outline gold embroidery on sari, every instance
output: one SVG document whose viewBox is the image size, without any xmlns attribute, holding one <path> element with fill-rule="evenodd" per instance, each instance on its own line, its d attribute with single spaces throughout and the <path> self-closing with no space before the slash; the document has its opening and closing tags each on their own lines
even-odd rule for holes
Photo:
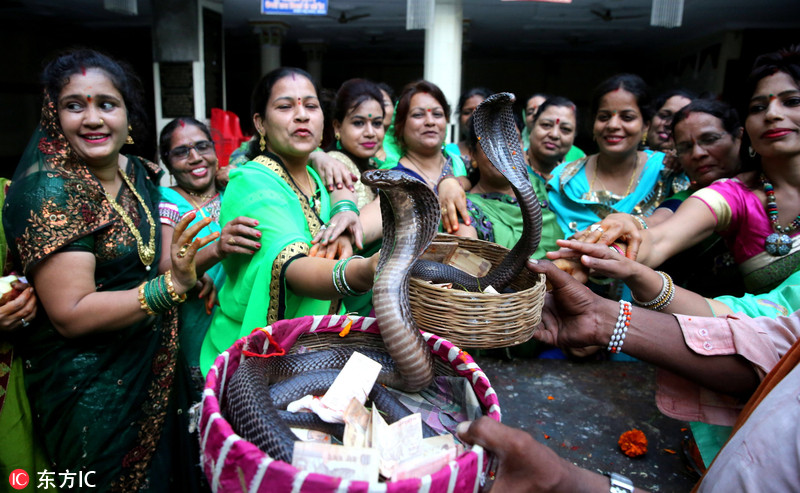
<svg viewBox="0 0 800 493">
<path fill-rule="evenodd" d="M 308 245 L 304 242 L 295 242 L 288 245 L 278 254 L 273 262 L 271 275 L 269 304 L 267 316 L 268 325 L 278 321 L 279 311 L 279 306 L 283 284 L 281 281 L 281 275 L 285 262 L 299 255 L 307 255 L 310 249 Z"/>
<path fill-rule="evenodd" d="M 143 413 L 134 426 L 138 427 L 137 440 L 132 449 L 122 459 L 122 472 L 120 477 L 112 483 L 111 490 L 122 492 L 139 491 L 143 485 L 153 456 L 160 440 L 167 413 L 177 359 L 178 341 L 178 309 L 174 308 L 162 316 L 162 328 L 161 347 L 154 355 L 150 363 L 153 376 L 147 388 L 147 397 L 142 406 Z"/>
<path fill-rule="evenodd" d="M 297 196 L 303 211 L 310 232 L 312 237 L 316 235 L 322 225 L 319 217 L 321 214 L 321 201 L 316 199 L 313 211 L 308 200 L 305 196 L 297 187 L 286 169 L 274 160 L 264 155 L 260 155 L 253 159 L 253 161 L 260 163 L 278 175 L 294 192 Z"/>
</svg>

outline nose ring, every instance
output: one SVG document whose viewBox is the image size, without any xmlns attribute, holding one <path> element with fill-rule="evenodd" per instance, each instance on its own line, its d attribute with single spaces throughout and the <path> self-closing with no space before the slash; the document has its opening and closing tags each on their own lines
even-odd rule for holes
<svg viewBox="0 0 800 493">
<path fill-rule="evenodd" d="M 104 125 L 104 121 L 101 117 L 100 122 L 101 123 L 99 124 Z"/>
</svg>

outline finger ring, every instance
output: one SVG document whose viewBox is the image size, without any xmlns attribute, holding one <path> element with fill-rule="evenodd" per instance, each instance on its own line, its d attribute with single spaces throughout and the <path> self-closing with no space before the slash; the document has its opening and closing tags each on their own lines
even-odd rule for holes
<svg viewBox="0 0 800 493">
<path fill-rule="evenodd" d="M 328 226 L 324 224 L 319 228 L 319 232 L 322 232 L 328 228 Z"/>
<path fill-rule="evenodd" d="M 26 327 L 30 325 L 29 321 L 28 323 L 24 318 L 21 318 L 21 321 L 22 327 Z"/>
<path fill-rule="evenodd" d="M 604 232 L 604 230 L 600 224 L 593 224 L 590 228 L 590 232 L 593 232 L 598 231 L 602 233 Z"/>
<path fill-rule="evenodd" d="M 236 245 L 237 243 L 234 237 L 230 237 L 227 241 L 228 244 L 231 245 Z"/>
<path fill-rule="evenodd" d="M 336 223 L 332 222 L 326 227 L 334 228 L 336 227 Z"/>
<path fill-rule="evenodd" d="M 446 207 L 442 207 L 441 210 L 443 214 L 447 212 L 447 208 Z"/>
<path fill-rule="evenodd" d="M 182 258 L 186 255 L 189 248 L 190 248 L 190 244 L 187 243 L 182 245 L 177 254 L 176 254 L 178 258 Z"/>
</svg>

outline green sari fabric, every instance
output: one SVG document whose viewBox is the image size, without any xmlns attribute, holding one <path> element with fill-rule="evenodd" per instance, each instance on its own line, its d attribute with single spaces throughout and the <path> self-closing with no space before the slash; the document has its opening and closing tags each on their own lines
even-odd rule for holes
<svg viewBox="0 0 800 493">
<path fill-rule="evenodd" d="M 306 168 L 316 184 L 316 194 L 309 202 L 296 186 L 278 157 L 272 154 L 264 154 L 232 171 L 222 204 L 220 222 L 223 226 L 233 218 L 244 215 L 258 220 L 262 247 L 252 256 L 232 255 L 222 261 L 228 279 L 219 294 L 220 305 L 215 313 L 201 350 L 200 367 L 203 374 L 207 373 L 216 357 L 231 346 L 236 340 L 249 334 L 255 329 L 282 319 L 301 317 L 307 315 L 322 315 L 338 310 L 339 303 L 296 295 L 285 283 L 285 269 L 292 260 L 309 252 L 312 239 L 322 225 L 330 219 L 330 197 L 319 177 L 311 167 Z"/>
<path fill-rule="evenodd" d="M 730 307 L 735 312 L 739 312 L 751 317 L 767 316 L 774 318 L 781 316 L 787 316 L 800 308 L 800 271 L 795 271 L 777 287 L 766 293 L 756 295 L 747 293 L 740 297 L 728 296 L 721 296 L 714 298 Z"/>
<path fill-rule="evenodd" d="M 186 431 L 185 420 L 188 403 L 179 403 L 175 397 L 190 385 L 177 344 L 177 310 L 131 324 L 123 329 L 72 338 L 61 337 L 48 319 L 45 310 L 41 310 L 19 346 L 25 361 L 25 385 L 54 472 L 94 471 L 91 480 L 96 488 L 79 488 L 76 480 L 74 491 L 176 491 L 174 481 L 181 485 L 199 484 L 199 468 L 192 469 L 198 443 Z M 97 291 L 129 290 L 156 276 L 160 249 L 160 227 L 155 228 L 156 259 L 149 272 L 139 258 L 136 238 L 109 204 L 99 181 L 71 150 L 58 125 L 54 105 L 45 99 L 41 125 L 27 147 L 9 192 L 3 218 L 10 249 L 25 274 L 52 254 L 69 251 L 91 252 L 95 257 L 95 282 Z M 151 228 L 143 207 L 147 207 L 157 222 L 159 167 L 140 158 L 129 156 L 125 171 L 145 204 L 139 202 L 128 187 L 123 185 L 116 199 L 133 221 L 146 244 Z"/>
<path fill-rule="evenodd" d="M 522 217 L 518 201 L 513 197 L 504 194 L 496 193 L 483 194 L 467 193 L 467 208 L 478 234 L 479 239 L 495 243 L 510 249 L 516 244 L 522 234 L 523 226 Z M 557 250 L 556 240 L 564 237 L 554 212 L 548 208 L 546 185 L 545 181 L 536 175 L 530 174 L 530 179 L 542 209 L 542 229 L 541 240 L 532 258 L 544 258 L 546 252 Z"/>
</svg>

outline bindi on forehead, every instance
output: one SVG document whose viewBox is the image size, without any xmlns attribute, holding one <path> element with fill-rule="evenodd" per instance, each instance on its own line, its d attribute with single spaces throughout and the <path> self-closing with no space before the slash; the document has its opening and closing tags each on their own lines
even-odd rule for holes
<svg viewBox="0 0 800 493">
<path fill-rule="evenodd" d="M 185 128 L 186 126 L 186 122 L 182 120 L 179 120 L 179 125 L 180 123 L 181 128 Z"/>
</svg>

